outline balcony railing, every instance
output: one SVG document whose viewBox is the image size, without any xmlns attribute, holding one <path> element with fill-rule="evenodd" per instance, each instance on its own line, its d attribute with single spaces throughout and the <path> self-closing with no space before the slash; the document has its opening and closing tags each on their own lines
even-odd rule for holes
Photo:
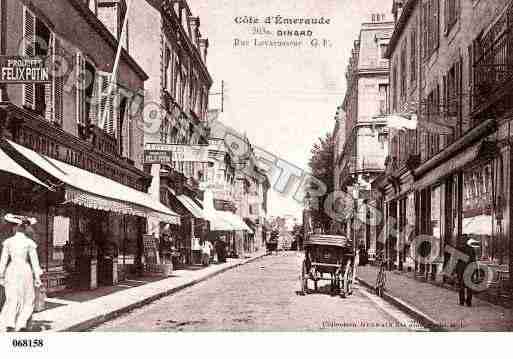
<svg viewBox="0 0 513 359">
<path fill-rule="evenodd" d="M 392 161 L 390 164 L 393 170 L 400 168 L 406 164 L 412 157 L 418 154 L 417 137 L 417 130 L 408 130 L 404 131 L 400 131 L 394 136 L 390 140 L 390 146 L 389 150 L 390 158 Z"/>
<path fill-rule="evenodd" d="M 371 171 L 379 171 L 384 170 L 385 166 L 385 153 L 381 156 L 377 155 L 373 155 L 353 157 L 351 163 L 351 172 L 353 173 Z"/>
<path fill-rule="evenodd" d="M 513 3 L 510 3 L 507 9 L 489 31 L 474 43 L 473 110 L 475 111 L 483 108 L 483 106 L 492 105 L 492 101 L 496 96 L 497 92 L 513 79 L 513 33 L 512 29 L 513 23 Z"/>
</svg>

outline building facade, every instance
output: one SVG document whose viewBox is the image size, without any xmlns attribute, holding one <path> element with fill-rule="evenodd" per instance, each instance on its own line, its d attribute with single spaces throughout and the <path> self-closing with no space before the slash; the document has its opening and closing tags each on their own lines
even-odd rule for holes
<svg viewBox="0 0 513 359">
<path fill-rule="evenodd" d="M 133 1 L 129 15 L 128 36 L 128 45 L 134 58 L 148 74 L 149 78 L 145 85 L 145 118 L 146 130 L 144 134 L 144 141 L 146 146 L 153 144 L 192 146 L 208 147 L 207 119 L 208 97 L 212 81 L 206 65 L 208 46 L 208 40 L 202 37 L 200 30 L 200 19 L 193 15 L 186 0 L 147 1 Z M 159 163 L 147 164 L 145 171 L 152 174 L 153 180 L 150 190 L 154 198 L 169 203 L 170 197 L 174 209 L 188 214 L 189 220 L 183 222 L 179 232 L 173 237 L 182 254 L 182 261 L 193 262 L 192 251 L 197 249 L 199 240 L 205 239 L 206 225 L 204 218 L 198 218 L 198 211 L 187 210 L 179 199 L 186 195 L 188 204 L 198 202 L 201 198 L 199 183 L 207 174 L 209 166 L 207 161 L 179 160 L 174 155 L 173 159 L 163 165 Z M 155 236 L 161 238 L 165 233 L 162 223 L 155 222 L 150 225 Z"/>
<path fill-rule="evenodd" d="M 417 129 L 396 131 L 392 134 L 386 173 L 373 185 L 383 196 L 386 236 L 394 239 L 387 242 L 387 256 L 399 268 L 411 268 L 434 280 L 451 280 L 451 273 L 443 274 L 443 268 L 450 258 L 448 247 L 457 247 L 464 239 L 472 238 L 480 242 L 479 261 L 495 268 L 498 273 L 509 273 L 511 269 L 511 176 L 510 172 L 511 154 L 510 138 L 511 92 L 508 80 L 511 69 L 509 52 L 513 45 L 510 29 L 513 13 L 511 1 L 458 1 L 421 0 L 417 1 L 394 1 L 393 11 L 396 23 L 386 56 L 391 60 L 391 111 L 416 121 Z M 412 236 L 426 234 L 436 239 L 436 258 L 426 264 L 416 264 L 409 255 Z"/>
<path fill-rule="evenodd" d="M 393 29 L 393 22 L 386 21 L 385 15 L 375 14 L 371 22 L 362 24 L 359 37 L 355 42 L 346 72 L 347 88 L 342 108 L 345 114 L 339 121 L 345 121 L 337 126 L 336 138 L 340 138 L 340 133 L 345 133 L 344 147 L 338 146 L 335 163 L 335 189 L 356 195 L 356 206 L 362 206 L 364 200 L 368 200 L 370 191 L 370 184 L 384 169 L 388 143 L 388 135 L 385 116 L 387 112 L 389 91 L 389 62 L 384 56 L 389 39 Z M 341 224 L 348 235 L 366 248 L 371 256 L 375 253 L 375 242 L 371 243 L 370 228 L 349 223 Z"/>
<path fill-rule="evenodd" d="M 117 77 L 111 75 L 118 43 L 116 38 L 99 19 L 97 9 L 86 1 L 72 0 L 36 1 L 2 0 L 0 4 L 0 53 L 6 56 L 19 55 L 30 58 L 43 58 L 50 69 L 50 80 L 45 83 L 1 84 L 0 127 L 1 150 L 6 156 L 1 165 L 6 167 L 8 158 L 18 164 L 21 172 L 2 167 L 0 183 L 0 215 L 11 212 L 29 215 L 39 220 L 34 229 L 40 261 L 45 271 L 44 280 L 49 291 L 68 289 L 88 289 L 103 285 L 111 285 L 129 273 L 140 270 L 143 252 L 143 236 L 146 232 L 146 219 L 152 217 L 174 223 L 180 223 L 177 215 L 152 199 L 146 192 L 152 177 L 143 171 L 143 133 L 139 125 L 145 80 L 149 77 L 126 51 L 122 51 Z M 18 173 L 29 173 L 39 181 L 26 182 Z M 114 84 L 112 95 L 105 92 L 110 82 Z"/>
</svg>

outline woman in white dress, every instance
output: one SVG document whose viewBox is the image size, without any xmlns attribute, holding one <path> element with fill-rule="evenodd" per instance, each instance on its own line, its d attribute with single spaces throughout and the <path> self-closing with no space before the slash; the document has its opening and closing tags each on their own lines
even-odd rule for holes
<svg viewBox="0 0 513 359">
<path fill-rule="evenodd" d="M 37 220 L 9 214 L 4 217 L 6 221 L 15 225 L 16 234 L 3 242 L 3 247 L 0 262 L 0 285 L 4 285 L 6 300 L 4 306 L 0 314 L 0 331 L 18 331 L 27 330 L 27 324 L 33 313 L 35 298 L 35 287 L 41 286 L 41 281 L 40 277 L 42 273 L 40 266 L 36 249 L 37 247 L 36 243 L 25 234 L 29 230 L 31 225 L 35 224 Z"/>
</svg>

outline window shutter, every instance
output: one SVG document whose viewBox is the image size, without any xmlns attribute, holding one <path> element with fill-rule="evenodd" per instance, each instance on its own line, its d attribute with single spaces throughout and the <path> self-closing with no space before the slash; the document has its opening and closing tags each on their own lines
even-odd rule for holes
<svg viewBox="0 0 513 359">
<path fill-rule="evenodd" d="M 83 55 L 79 52 L 75 55 L 76 77 L 77 81 L 76 86 L 76 109 L 77 123 L 85 124 L 85 78 L 85 61 Z"/>
<path fill-rule="evenodd" d="M 106 132 L 111 135 L 115 135 L 114 112 L 114 103 L 113 105 L 114 96 L 107 93 L 109 89 L 109 85 L 111 78 L 111 74 L 104 72 L 98 72 L 98 93 L 99 103 L 98 116 L 99 126 Z M 107 111 L 107 115 L 108 116 L 104 117 L 105 111 Z M 105 123 L 102 124 L 102 122 L 105 118 Z"/>
<path fill-rule="evenodd" d="M 468 82 L 469 104 L 469 113 L 472 109 L 473 99 L 473 84 L 474 68 L 473 70 L 474 55 L 473 44 L 468 45 Z"/>
<path fill-rule="evenodd" d="M 100 87 L 100 77 L 97 72 L 94 79 L 94 83 L 92 95 L 90 99 L 88 99 L 88 100 L 90 104 L 89 117 L 89 121 L 91 125 L 97 126 L 99 125 L 98 120 L 99 122 L 98 114 L 99 116 L 99 111 Z"/>
<path fill-rule="evenodd" d="M 54 94 L 54 90 L 55 80 L 56 80 L 54 76 L 51 77 L 51 82 L 44 84 L 44 94 L 46 107 L 45 108 L 45 116 L 46 120 L 50 121 L 54 120 L 55 107 Z M 54 33 L 51 33 L 50 38 L 48 49 L 47 56 L 51 56 L 53 63 L 55 63 L 56 55 L 55 51 L 56 49 L 55 45 L 56 37 Z"/>
<path fill-rule="evenodd" d="M 438 47 L 439 43 L 439 37 L 440 21 L 439 16 L 440 18 L 439 4 L 440 0 L 433 0 L 433 9 L 432 7 L 433 13 L 433 20 L 434 28 L 433 37 L 434 35 L 433 48 L 430 50 L 434 50 L 434 48 Z"/>
<path fill-rule="evenodd" d="M 444 2 L 444 33 L 447 32 L 449 25 L 450 7 L 450 2 L 453 0 L 443 0 Z"/>
<path fill-rule="evenodd" d="M 24 51 L 24 56 L 31 57 L 35 57 L 35 50 L 34 41 L 36 24 L 36 20 L 34 15 L 24 6 L 24 17 L 23 21 L 24 25 L 23 29 Z M 35 109 L 35 84 L 23 84 L 23 105 L 31 109 Z"/>
<path fill-rule="evenodd" d="M 53 91 L 54 97 L 53 105 L 54 109 L 54 121 L 60 125 L 62 125 L 63 119 L 63 100 L 64 84 L 64 80 L 63 76 L 54 77 L 53 82 L 54 87 Z M 56 64 L 56 58 L 57 56 L 61 57 L 63 54 L 61 43 L 61 40 L 54 35 L 54 60 Z"/>
</svg>

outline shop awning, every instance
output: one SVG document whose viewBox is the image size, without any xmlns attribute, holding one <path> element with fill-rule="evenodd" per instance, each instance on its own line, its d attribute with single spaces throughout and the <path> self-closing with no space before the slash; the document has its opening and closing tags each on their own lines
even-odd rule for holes
<svg viewBox="0 0 513 359">
<path fill-rule="evenodd" d="M 153 217 L 163 222 L 174 224 L 180 224 L 180 216 L 161 203 L 153 198 L 147 193 L 139 191 L 107 178 L 40 154 L 18 144 L 8 141 L 11 146 L 35 165 L 50 175 L 56 178 L 66 185 L 65 193 L 66 201 L 72 203 L 86 207 L 95 209 L 145 217 Z"/>
<path fill-rule="evenodd" d="M 185 195 L 180 195 L 176 196 L 176 198 L 195 218 L 200 219 L 207 219 L 202 208 L 197 205 L 194 201 L 194 200 L 189 197 Z"/>
<path fill-rule="evenodd" d="M 469 164 L 477 160 L 484 160 L 493 156 L 496 148 L 494 143 L 486 141 L 480 141 L 480 142 L 471 146 L 462 152 L 456 155 L 439 166 L 433 169 L 416 181 L 415 186 L 416 189 L 422 189 L 434 183 L 442 178 L 451 174 Z"/>
<path fill-rule="evenodd" d="M 463 218 L 462 225 L 462 233 L 470 235 L 483 235 L 492 236 L 492 217 L 484 215 L 479 215 L 474 217 Z"/>
<path fill-rule="evenodd" d="M 245 223 L 241 217 L 233 213 L 229 212 L 225 212 L 228 217 L 230 220 L 234 228 L 237 228 L 234 230 L 241 231 L 246 231 L 251 234 L 254 234 L 254 231 Z"/>
<path fill-rule="evenodd" d="M 210 231 L 232 231 L 236 230 L 230 220 L 223 214 L 227 212 L 220 211 L 215 210 L 211 211 L 205 211 L 206 218 L 210 221 Z"/>
<path fill-rule="evenodd" d="M 23 177 L 29 180 L 46 188 L 50 188 L 34 176 L 27 171 L 16 162 L 10 157 L 0 148 L 0 171 L 2 171 L 22 177 Z"/>
</svg>

